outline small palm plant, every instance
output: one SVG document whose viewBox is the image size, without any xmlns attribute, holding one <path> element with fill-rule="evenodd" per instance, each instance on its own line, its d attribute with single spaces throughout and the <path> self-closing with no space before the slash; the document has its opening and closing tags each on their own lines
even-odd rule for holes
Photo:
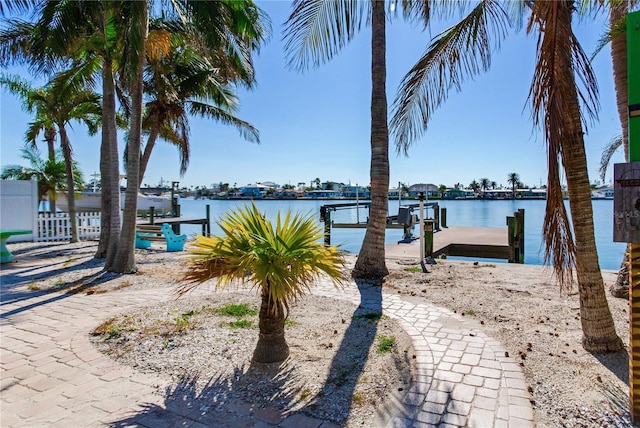
<svg viewBox="0 0 640 428">
<path fill-rule="evenodd" d="M 252 362 L 267 363 L 284 361 L 289 355 L 289 349 L 285 339 L 284 328 L 290 302 L 308 292 L 313 284 L 324 273 L 338 286 L 345 280 L 343 252 L 334 246 L 324 247 L 321 241 L 324 233 L 311 215 L 305 216 L 288 211 L 283 220 L 278 213 L 275 226 L 260 213 L 254 203 L 227 214 L 217 223 L 224 234 L 210 237 L 198 236 L 188 249 L 190 255 L 188 271 L 183 279 L 187 282 L 177 291 L 181 296 L 209 279 L 216 278 L 216 290 L 232 283 L 248 282 L 261 291 L 262 300 L 259 315 L 259 339 L 252 357 Z"/>
</svg>

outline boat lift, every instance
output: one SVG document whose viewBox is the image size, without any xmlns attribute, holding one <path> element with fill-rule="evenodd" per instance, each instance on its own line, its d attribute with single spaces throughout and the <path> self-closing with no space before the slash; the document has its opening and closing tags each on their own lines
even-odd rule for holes
<svg viewBox="0 0 640 428">
<path fill-rule="evenodd" d="M 324 223 L 324 244 L 327 246 L 331 245 L 331 228 L 366 228 L 369 216 L 367 215 L 365 222 L 360 221 L 359 211 L 361 207 L 366 209 L 370 208 L 371 202 L 358 202 L 344 203 L 324 205 L 320 207 L 320 221 Z M 413 231 L 420 218 L 419 208 L 420 204 L 399 205 L 398 215 L 387 216 L 386 221 L 386 229 L 403 229 L 403 238 L 399 242 L 407 243 L 417 239 L 413 234 Z M 433 209 L 433 217 L 424 216 L 425 221 L 433 223 L 433 230 L 436 231 L 440 230 L 441 209 L 442 211 L 442 227 L 446 227 L 446 208 L 440 208 L 437 202 L 423 203 L 426 215 L 429 209 Z M 339 223 L 331 220 L 331 212 L 356 208 L 356 223 Z"/>
</svg>

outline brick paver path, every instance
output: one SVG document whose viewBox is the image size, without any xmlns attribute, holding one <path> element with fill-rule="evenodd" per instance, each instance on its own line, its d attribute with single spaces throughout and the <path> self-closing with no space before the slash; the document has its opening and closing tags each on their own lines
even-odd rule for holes
<svg viewBox="0 0 640 428">
<path fill-rule="evenodd" d="M 45 427 L 141 426 L 152 427 L 190 426 L 243 427 L 299 427 L 329 428 L 336 425 L 299 414 L 283 416 L 274 408 L 256 408 L 244 402 L 225 403 L 225 409 L 213 411 L 175 400 L 166 405 L 164 390 L 169 386 L 166 379 L 141 373 L 119 364 L 97 351 L 88 340 L 88 333 L 102 321 L 115 314 L 170 298 L 172 289 L 149 290 L 100 294 L 24 293 L 3 296 L 0 317 L 0 427 Z M 416 368 L 410 390 L 397 400 L 391 399 L 382 411 L 386 427 L 470 426 L 475 427 L 533 427 L 534 417 L 526 384 L 521 369 L 512 358 L 507 357 L 501 345 L 481 332 L 478 325 L 447 310 L 424 304 L 412 304 L 393 294 L 380 295 L 380 288 L 350 284 L 339 290 L 322 280 L 313 293 L 338 299 L 346 299 L 370 308 L 382 308 L 385 314 L 398 320 L 412 338 L 416 356 Z"/>
</svg>

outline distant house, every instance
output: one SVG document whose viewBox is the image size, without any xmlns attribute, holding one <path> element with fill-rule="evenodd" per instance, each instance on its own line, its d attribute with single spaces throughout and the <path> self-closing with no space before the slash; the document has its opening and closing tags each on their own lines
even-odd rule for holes
<svg viewBox="0 0 640 428">
<path fill-rule="evenodd" d="M 342 185 L 341 195 L 346 198 L 356 198 L 356 195 L 360 199 L 370 199 L 370 191 L 366 188 L 361 186 L 351 185 Z"/>
<path fill-rule="evenodd" d="M 513 195 L 513 191 L 510 189 L 492 189 L 490 190 L 484 191 L 483 198 L 488 199 L 512 199 Z"/>
<path fill-rule="evenodd" d="M 592 199 L 613 199 L 614 197 L 614 191 L 613 187 L 609 186 L 601 186 L 592 191 Z"/>
<path fill-rule="evenodd" d="M 546 199 L 547 193 L 547 189 L 537 188 L 535 189 L 516 189 L 516 198 L 529 199 Z"/>
<path fill-rule="evenodd" d="M 399 194 L 402 199 L 403 199 L 408 195 L 400 188 L 390 188 L 388 192 L 388 198 L 396 200 L 399 199 Z"/>
<path fill-rule="evenodd" d="M 315 190 L 311 191 L 306 191 L 304 195 L 308 198 L 317 199 L 339 199 L 341 196 L 341 192 L 336 191 L 332 190 Z"/>
<path fill-rule="evenodd" d="M 409 196 L 415 198 L 419 198 L 420 192 L 424 192 L 425 197 L 440 197 L 439 187 L 433 184 L 425 184 L 419 183 L 421 184 L 415 184 L 409 187 L 409 191 L 408 192 Z"/>
<path fill-rule="evenodd" d="M 268 191 L 269 187 L 262 184 L 255 183 L 257 184 L 249 184 L 246 186 L 240 188 L 240 196 L 244 198 L 260 199 L 264 197 Z"/>
<path fill-rule="evenodd" d="M 476 197 L 472 189 L 454 188 L 448 188 L 445 192 L 443 199 L 472 199 Z"/>
<path fill-rule="evenodd" d="M 274 189 L 274 190 L 280 187 L 279 185 L 273 182 L 268 181 L 266 182 L 261 182 L 257 184 L 264 186 L 265 186 L 268 188 Z"/>
</svg>

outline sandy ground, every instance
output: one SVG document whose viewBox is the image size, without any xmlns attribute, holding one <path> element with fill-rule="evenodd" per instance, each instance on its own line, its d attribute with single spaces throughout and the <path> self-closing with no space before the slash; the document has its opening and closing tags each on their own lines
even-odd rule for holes
<svg viewBox="0 0 640 428">
<path fill-rule="evenodd" d="M 428 266 L 428 273 L 424 273 L 404 257 L 394 259 L 391 250 L 387 265 L 391 273 L 383 285 L 386 292 L 396 293 L 411 302 L 432 304 L 450 309 L 463 316 L 475 319 L 488 335 L 500 341 L 508 352 L 520 361 L 532 394 L 537 427 L 571 427 L 630 426 L 628 411 L 628 357 L 626 351 L 607 355 L 594 355 L 584 351 L 580 344 L 581 334 L 577 294 L 562 294 L 548 267 L 444 260 Z M 77 279 L 93 273 L 99 274 L 102 265 L 92 259 L 95 243 L 73 244 L 8 244 L 21 262 L 42 266 L 40 279 L 19 286 L 24 291 L 46 290 L 59 291 L 82 287 L 82 293 L 130 292 L 140 288 L 176 285 L 176 269 L 184 267 L 183 254 L 169 253 L 159 250 L 137 252 L 138 275 L 103 275 L 97 284 L 88 288 L 86 282 L 78 283 Z M 345 333 L 336 317 L 332 325 L 319 328 L 312 315 L 327 314 L 327 303 L 322 299 L 303 299 L 294 310 L 302 311 L 292 319 L 305 332 L 292 348 L 292 353 L 303 361 L 313 361 L 319 344 L 329 361 Z M 395 366 L 394 373 L 388 372 L 384 376 L 395 376 L 386 391 L 383 386 L 375 392 L 383 402 L 385 394 L 394 392 L 404 380 L 409 362 L 403 361 L 402 353 L 410 352 L 397 325 L 385 319 L 384 335 L 398 337 L 399 345 L 392 364 L 381 358 L 385 355 L 370 351 L 368 363 L 376 374 L 376 367 Z M 626 300 L 611 297 L 606 293 L 619 336 L 628 343 L 628 304 Z M 176 376 L 175 367 L 158 357 L 169 353 L 140 353 L 137 364 L 142 370 L 156 364 L 161 364 L 169 377 Z M 122 314 L 122 319 L 153 313 L 159 317 L 162 311 L 180 316 L 195 308 L 188 301 L 175 308 L 146 308 L 137 313 Z M 305 364 L 305 377 L 309 376 L 309 370 L 319 377 L 326 375 L 327 367 L 310 362 Z M 117 341 L 103 346 L 103 351 L 117 358 L 127 352 L 117 352 Z M 362 412 L 352 412 L 362 418 L 381 402 L 363 402 Z M 233 339 L 250 350 L 255 331 L 247 330 L 247 339 Z M 163 336 L 155 345 L 167 348 L 179 340 Z M 603 271 L 606 288 L 615 281 L 616 271 Z M 348 305 L 336 309 L 345 313 L 338 318 L 345 319 L 357 308 Z M 10 276 L 3 272 L 2 287 L 6 291 Z M 220 326 L 220 319 L 212 319 L 210 324 Z M 203 345 L 201 341 L 181 340 L 186 343 L 191 342 Z M 354 257 L 349 257 L 349 266 L 353 265 Z M 54 272 L 45 267 L 56 265 Z M 209 340 L 221 340 L 213 336 Z"/>
</svg>

